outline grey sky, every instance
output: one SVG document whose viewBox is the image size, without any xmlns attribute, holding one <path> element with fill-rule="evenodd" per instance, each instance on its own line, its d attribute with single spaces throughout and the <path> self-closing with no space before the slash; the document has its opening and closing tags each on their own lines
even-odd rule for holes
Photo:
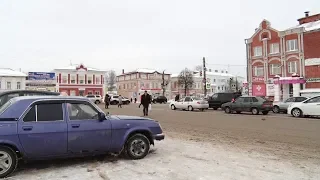
<svg viewBox="0 0 320 180">
<path fill-rule="evenodd" d="M 69 66 L 70 60 L 74 63 L 83 63 L 89 66 L 106 69 L 115 69 L 118 73 L 122 68 L 127 71 L 139 68 L 150 68 L 160 70 L 165 69 L 170 72 L 178 72 L 185 67 L 192 68 L 196 65 L 202 63 L 202 56 L 206 57 L 208 63 L 213 64 L 245 65 L 246 61 L 244 39 L 249 37 L 253 34 L 255 29 L 264 18 L 270 21 L 273 27 L 280 30 L 296 25 L 297 19 L 303 16 L 304 11 L 309 10 L 311 14 L 320 13 L 320 0 L 271 0 L 262 2 L 255 0 L 235 0 L 231 1 L 193 0 L 84 0 L 0 0 L 0 67 L 7 67 L 15 69 L 21 68 L 25 71 L 47 71 L 57 67 Z M 245 76 L 245 67 L 238 66 L 234 67 L 230 66 L 230 72 Z M 212 69 L 227 69 L 227 66 L 218 66 L 208 65 Z"/>
</svg>

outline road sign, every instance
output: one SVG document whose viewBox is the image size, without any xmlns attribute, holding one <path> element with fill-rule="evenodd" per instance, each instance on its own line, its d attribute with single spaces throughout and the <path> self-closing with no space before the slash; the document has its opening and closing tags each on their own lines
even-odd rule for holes
<svg viewBox="0 0 320 180">
<path fill-rule="evenodd" d="M 206 89 L 211 89 L 211 84 L 209 83 L 206 84 Z"/>
</svg>

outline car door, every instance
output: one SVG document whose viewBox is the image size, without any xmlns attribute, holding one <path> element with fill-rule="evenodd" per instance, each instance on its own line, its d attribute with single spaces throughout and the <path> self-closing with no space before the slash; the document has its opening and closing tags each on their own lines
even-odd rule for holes
<svg viewBox="0 0 320 180">
<path fill-rule="evenodd" d="M 242 109 L 244 98 L 242 97 L 237 98 L 232 104 L 231 102 L 231 109 L 235 111 L 242 111 Z"/>
<path fill-rule="evenodd" d="M 182 98 L 177 101 L 175 103 L 176 108 L 181 109 L 185 98 Z"/>
<path fill-rule="evenodd" d="M 290 97 L 292 98 L 289 98 L 283 102 L 279 104 L 280 111 L 281 110 L 287 110 L 290 104 L 294 103 L 295 101 L 295 97 Z"/>
<path fill-rule="evenodd" d="M 85 101 L 66 101 L 67 113 L 68 135 L 68 151 L 72 153 L 90 153 L 100 151 L 109 151 L 112 139 L 112 133 L 111 124 L 110 120 L 106 120 L 102 121 L 99 120 L 99 110 L 92 103 Z"/>
<path fill-rule="evenodd" d="M 26 112 L 21 118 L 18 123 L 18 135 L 23 148 L 27 156 L 31 158 L 35 158 L 51 156 L 59 156 L 67 154 L 67 124 L 64 117 L 65 113 L 63 109 L 63 101 L 49 100 L 51 101 L 40 101 L 33 104 Z"/>
<path fill-rule="evenodd" d="M 311 99 L 310 99 L 302 104 L 302 106 L 300 107 L 303 112 L 303 114 L 308 115 L 316 116 L 320 115 L 320 96 L 316 97 L 315 97 Z"/>
<path fill-rule="evenodd" d="M 241 108 L 241 111 L 249 112 L 251 109 L 252 105 L 252 101 L 251 97 L 245 97 L 244 96 L 243 101 Z"/>
<path fill-rule="evenodd" d="M 193 104 L 191 104 L 192 102 L 192 98 L 190 97 L 185 97 L 184 101 L 182 105 L 182 109 L 188 109 L 188 106 L 191 105 Z"/>
</svg>

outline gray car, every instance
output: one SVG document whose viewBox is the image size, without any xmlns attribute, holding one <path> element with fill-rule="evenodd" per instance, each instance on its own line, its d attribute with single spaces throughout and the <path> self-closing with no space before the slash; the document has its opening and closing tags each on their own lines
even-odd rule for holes
<svg viewBox="0 0 320 180">
<path fill-rule="evenodd" d="M 274 102 L 273 105 L 273 112 L 276 113 L 284 112 L 285 113 L 287 112 L 287 108 L 288 108 L 290 104 L 298 102 L 301 102 L 307 99 L 307 97 L 292 97 L 282 102 Z"/>
</svg>

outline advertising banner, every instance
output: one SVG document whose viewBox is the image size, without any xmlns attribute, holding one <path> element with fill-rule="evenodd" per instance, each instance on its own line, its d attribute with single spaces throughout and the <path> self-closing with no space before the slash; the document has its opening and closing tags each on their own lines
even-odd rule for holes
<svg viewBox="0 0 320 180">
<path fill-rule="evenodd" d="M 252 95 L 255 96 L 266 96 L 266 85 L 264 84 L 260 84 L 258 85 L 252 85 Z"/>
<path fill-rule="evenodd" d="M 55 73 L 49 72 L 29 72 L 28 75 L 28 80 L 53 80 L 57 79 L 55 77 Z"/>
</svg>

